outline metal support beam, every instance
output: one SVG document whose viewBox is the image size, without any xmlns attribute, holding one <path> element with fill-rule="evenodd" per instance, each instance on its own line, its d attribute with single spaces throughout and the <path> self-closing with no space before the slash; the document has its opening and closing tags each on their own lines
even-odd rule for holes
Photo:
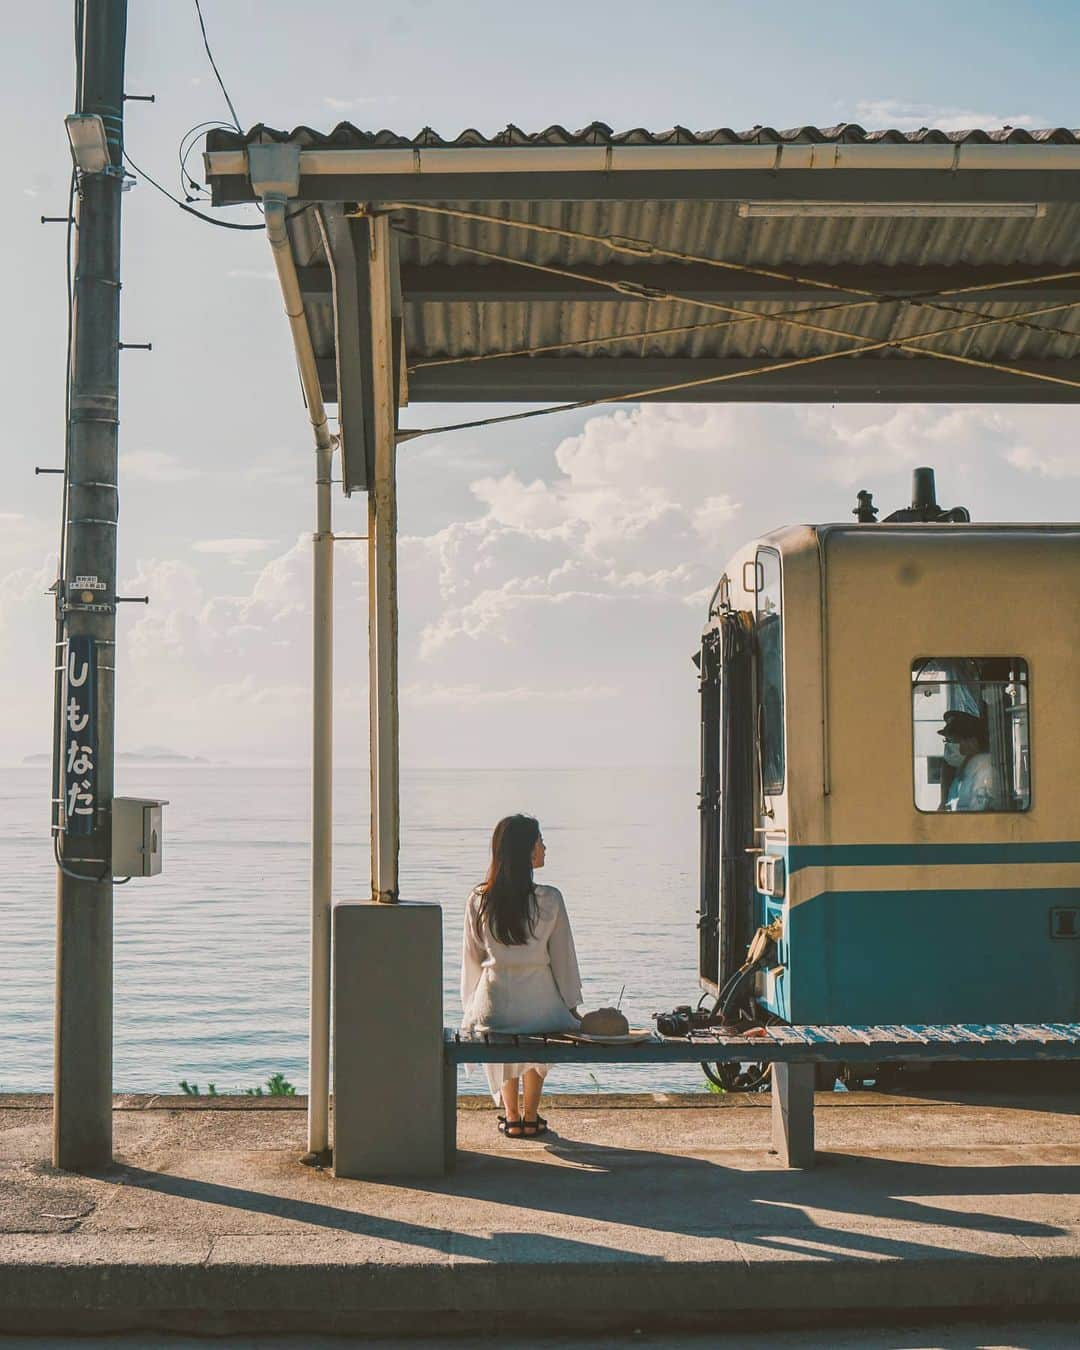
<svg viewBox="0 0 1080 1350">
<path fill-rule="evenodd" d="M 68 672 L 56 715 L 54 748 L 61 754 L 58 850 L 64 862 L 58 871 L 53 1143 L 53 1163 L 69 1171 L 105 1167 L 112 1159 L 113 892 L 111 854 L 114 742 L 115 614 L 118 500 L 117 475 L 123 90 L 127 0 L 86 0 L 83 12 L 82 79 L 77 111 L 102 117 L 111 161 L 104 171 L 80 173 L 65 497 L 66 543 L 56 601 L 62 638 L 55 655 Z M 72 763 L 86 764 L 88 773 L 71 776 Z M 75 716 L 79 688 L 88 696 Z M 79 667 L 71 642 L 86 654 Z"/>
<path fill-rule="evenodd" d="M 647 399 L 643 391 L 701 379 L 737 375 L 658 396 L 663 402 L 825 402 L 924 401 L 1070 404 L 1080 402 L 1080 388 L 923 357 L 845 357 L 798 367 L 764 358 L 722 359 L 567 357 L 508 358 L 470 363 L 466 361 L 424 367 L 421 359 L 409 375 L 410 402 L 558 402 L 625 395 Z M 1022 371 L 1080 381 L 1080 360 L 1014 361 L 1008 363 Z M 321 378 L 332 381 L 333 369 L 320 362 Z M 787 367 L 770 373 L 770 364 Z"/>
<path fill-rule="evenodd" d="M 988 303 L 1050 304 L 1080 299 L 1080 277 L 1048 281 L 1036 280 L 1052 271 L 1067 271 L 1071 265 L 987 267 L 854 266 L 841 268 L 799 266 L 807 281 L 785 280 L 702 265 L 671 263 L 590 267 L 575 263 L 575 272 L 635 287 L 651 287 L 697 300 L 729 303 L 763 301 L 820 305 L 843 302 L 845 289 L 898 298 L 926 297 L 929 305 L 937 292 L 960 287 L 990 287 L 973 294 L 950 297 L 947 304 L 977 308 Z M 404 263 L 400 269 L 404 304 L 555 303 L 589 302 L 626 305 L 651 303 L 584 280 L 550 275 L 507 264 L 462 265 Z M 306 302 L 330 303 L 333 297 L 331 268 L 312 266 L 297 269 Z M 807 283 L 811 278 L 839 288 L 835 296 Z M 1033 284 L 1021 286 L 1007 284 L 1032 278 Z"/>
<path fill-rule="evenodd" d="M 287 200 L 296 183 L 289 178 L 296 171 L 281 147 L 267 147 L 261 163 L 265 177 L 258 182 L 263 199 L 267 233 L 292 333 L 296 357 L 316 447 L 316 530 L 313 547 L 312 805 L 311 830 L 311 895 L 308 1152 L 318 1157 L 328 1149 L 332 867 L 332 797 L 333 779 L 332 740 L 333 675 L 333 541 L 331 507 L 331 471 L 334 445 L 319 387 L 316 363 L 297 278 L 287 225 Z"/>
<path fill-rule="evenodd" d="M 778 174 L 771 169 L 625 170 L 618 172 L 431 172 L 420 174 L 365 172 L 302 172 L 299 195 L 301 201 L 431 201 L 435 202 L 576 201 L 752 201 L 1018 203 L 1077 202 L 1080 198 L 1080 177 L 1071 160 L 1059 169 L 918 169 L 910 168 L 790 169 Z M 226 170 L 211 156 L 209 178 L 215 207 L 253 200 L 251 184 L 245 173 Z M 333 151 L 323 151 L 323 164 L 332 164 Z M 211 133 L 206 144 L 213 146 L 215 134 Z"/>
<path fill-rule="evenodd" d="M 327 291 L 322 298 L 332 303 L 334 331 L 334 401 L 338 406 L 338 429 L 343 487 L 346 493 L 368 488 L 372 480 L 374 431 L 370 387 L 371 350 L 368 321 L 368 285 L 369 221 L 347 218 L 339 203 L 325 203 L 318 214 L 324 249 L 329 260 L 329 267 L 296 269 L 302 287 L 316 269 L 326 278 Z"/>
<path fill-rule="evenodd" d="M 398 898 L 399 803 L 396 445 L 396 398 L 392 304 L 392 244 L 388 217 L 378 216 L 369 220 L 368 289 L 371 344 L 372 403 L 374 415 L 373 478 L 369 491 L 369 626 L 370 660 L 369 712 L 372 777 L 371 818 L 372 900 L 393 904 Z"/>
<path fill-rule="evenodd" d="M 333 851 L 333 619 L 334 543 L 332 523 L 332 447 L 319 444 L 316 448 L 316 530 L 313 540 L 312 725 L 312 803 L 310 976 L 308 1150 L 311 1155 L 324 1155 L 329 1148 L 330 1006 L 332 871 Z"/>
</svg>

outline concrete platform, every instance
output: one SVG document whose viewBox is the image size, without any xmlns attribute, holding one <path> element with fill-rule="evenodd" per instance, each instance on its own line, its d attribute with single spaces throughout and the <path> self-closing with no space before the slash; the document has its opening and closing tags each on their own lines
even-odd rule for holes
<svg viewBox="0 0 1080 1350">
<path fill-rule="evenodd" d="M 1080 1305 L 1080 1124 L 1075 1093 L 1057 1090 L 1008 1098 L 983 1091 L 949 1102 L 914 1096 L 820 1094 L 818 1104 L 819 1167 L 809 1174 L 781 1170 L 768 1153 L 768 1097 L 547 1098 L 552 1135 L 543 1140 L 504 1141 L 485 1102 L 461 1102 L 459 1171 L 452 1178 L 401 1183 L 350 1181 L 298 1165 L 304 1142 L 303 1100 L 117 1098 L 117 1166 L 91 1178 L 55 1173 L 47 1164 L 50 1114 L 47 1098 L 0 1098 L 0 1332 L 51 1333 L 160 1329 L 202 1333 L 288 1331 L 382 1334 L 529 1331 L 710 1330 L 982 1316 L 1067 1317 Z"/>
</svg>

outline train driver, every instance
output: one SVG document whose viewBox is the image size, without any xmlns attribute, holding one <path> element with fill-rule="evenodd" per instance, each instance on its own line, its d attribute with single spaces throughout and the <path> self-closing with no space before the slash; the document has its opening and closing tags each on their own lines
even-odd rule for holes
<svg viewBox="0 0 1080 1350">
<path fill-rule="evenodd" d="M 999 779 L 988 750 L 986 730 L 982 719 L 969 712 L 954 709 L 944 713 L 944 724 L 937 733 L 943 738 L 943 758 L 954 774 L 946 789 L 940 809 L 948 811 L 981 811 L 1002 809 Z"/>
</svg>

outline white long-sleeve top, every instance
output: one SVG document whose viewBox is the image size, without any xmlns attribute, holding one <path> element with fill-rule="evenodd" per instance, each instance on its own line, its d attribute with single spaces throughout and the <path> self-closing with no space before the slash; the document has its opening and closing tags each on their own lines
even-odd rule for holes
<svg viewBox="0 0 1080 1350">
<path fill-rule="evenodd" d="M 497 942 L 479 915 L 480 892 L 475 888 L 467 901 L 464 924 L 461 989 L 464 1030 L 512 1032 L 531 1034 L 577 1029 L 578 1023 L 571 1010 L 579 1006 L 582 996 L 580 975 L 572 932 L 562 895 L 554 886 L 535 886 L 538 913 L 534 933 L 523 945 L 509 946 Z"/>
</svg>

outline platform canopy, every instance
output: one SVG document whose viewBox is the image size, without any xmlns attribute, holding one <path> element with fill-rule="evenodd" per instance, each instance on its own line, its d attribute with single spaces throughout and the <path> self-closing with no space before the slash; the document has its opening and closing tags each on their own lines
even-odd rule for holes
<svg viewBox="0 0 1080 1350">
<path fill-rule="evenodd" d="M 557 126 L 533 135 L 511 127 L 491 139 L 471 130 L 449 142 L 428 129 L 413 138 L 341 125 L 325 136 L 310 129 L 210 132 L 205 164 L 215 206 L 252 201 L 251 148 L 287 144 L 299 152 L 299 178 L 290 194 L 289 236 L 324 399 L 338 406 L 345 491 L 367 488 L 371 480 L 373 421 L 367 256 L 372 218 L 389 214 L 394 248 L 391 281 L 398 402 L 587 404 L 613 400 L 720 401 L 1073 403 L 1080 399 L 1080 133 L 1070 130 L 867 132 L 859 127 L 615 133 L 599 123 L 573 134 Z"/>
</svg>

